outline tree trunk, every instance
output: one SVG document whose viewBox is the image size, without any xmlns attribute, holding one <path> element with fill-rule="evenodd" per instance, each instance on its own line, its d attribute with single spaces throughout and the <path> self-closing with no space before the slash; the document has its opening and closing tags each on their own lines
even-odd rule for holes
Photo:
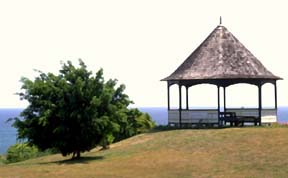
<svg viewBox="0 0 288 178">
<path fill-rule="evenodd" d="M 77 151 L 77 156 L 76 157 L 77 159 L 80 158 L 80 151 Z"/>
<path fill-rule="evenodd" d="M 102 146 L 101 150 L 106 150 L 110 148 L 110 144 L 109 146 L 107 139 L 103 139 L 105 140 L 102 140 L 102 145 L 100 146 Z"/>
<path fill-rule="evenodd" d="M 99 150 L 105 150 L 110 149 L 110 145 L 103 145 L 101 149 Z"/>
<path fill-rule="evenodd" d="M 74 151 L 72 157 L 72 159 L 79 159 L 81 154 L 80 151 L 76 150 L 78 151 Z"/>
</svg>

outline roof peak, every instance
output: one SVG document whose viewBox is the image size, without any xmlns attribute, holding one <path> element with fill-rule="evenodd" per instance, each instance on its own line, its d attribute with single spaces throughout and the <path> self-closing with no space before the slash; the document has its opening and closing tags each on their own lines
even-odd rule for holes
<svg viewBox="0 0 288 178">
<path fill-rule="evenodd" d="M 222 17 L 220 15 L 220 22 L 219 24 L 221 27 L 222 23 Z"/>
</svg>

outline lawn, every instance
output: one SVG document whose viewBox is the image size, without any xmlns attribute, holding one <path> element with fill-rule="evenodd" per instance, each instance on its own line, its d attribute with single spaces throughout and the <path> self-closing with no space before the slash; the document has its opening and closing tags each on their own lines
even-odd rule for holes
<svg viewBox="0 0 288 178">
<path fill-rule="evenodd" d="M 33 177 L 46 178 L 58 178 L 62 177 L 77 178 L 97 177 L 102 178 L 166 178 L 215 177 L 245 177 L 249 178 L 256 177 L 276 177 L 274 178 L 288 177 L 288 128 L 237 128 L 215 129 L 193 129 L 156 132 L 139 135 L 112 145 L 110 150 L 102 151 L 95 149 L 90 152 L 84 153 L 82 159 L 76 161 L 60 155 L 56 155 L 48 156 L 9 165 L 0 165 L 0 178 L 29 178 Z"/>
</svg>

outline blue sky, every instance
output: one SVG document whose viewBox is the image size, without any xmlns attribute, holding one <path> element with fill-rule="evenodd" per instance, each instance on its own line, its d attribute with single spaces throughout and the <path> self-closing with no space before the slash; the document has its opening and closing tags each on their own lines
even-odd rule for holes
<svg viewBox="0 0 288 178">
<path fill-rule="evenodd" d="M 273 73 L 285 79 L 288 78 L 287 66 L 288 52 L 287 54 L 288 28 L 287 19 L 288 15 L 287 2 L 278 0 L 230 1 L 226 0 L 214 1 L 205 0 L 201 1 L 151 0 L 142 1 L 132 0 L 107 0 L 103 1 L 71 0 L 52 0 L 48 1 L 34 0 L 11 0 L 0 2 L 0 20 L 1 24 L 0 33 L 0 58 L 2 62 L 0 73 L 1 90 L 0 95 L 0 107 L 24 107 L 28 104 L 24 101 L 20 101 L 18 96 L 13 94 L 20 91 L 21 83 L 18 82 L 22 76 L 32 78 L 36 76 L 32 69 L 37 69 L 48 72 L 57 72 L 60 67 L 60 61 L 72 60 L 76 65 L 79 58 L 83 59 L 90 69 L 95 72 L 102 66 L 106 78 L 116 78 L 127 86 L 126 92 L 135 103 L 135 106 L 166 106 L 167 87 L 165 82 L 160 82 L 161 79 L 171 74 L 209 34 L 219 23 L 219 16 L 222 16 L 223 24 Z M 248 106 L 257 104 L 257 87 L 243 85 L 231 87 L 227 92 L 229 106 Z M 208 84 L 190 89 L 191 105 L 216 106 L 216 87 Z M 278 82 L 278 96 L 279 105 L 288 105 L 288 82 L 284 80 Z M 268 85 L 264 89 L 264 105 L 274 105 L 273 87 Z M 177 92 L 172 93 L 173 105 L 177 105 Z"/>
</svg>

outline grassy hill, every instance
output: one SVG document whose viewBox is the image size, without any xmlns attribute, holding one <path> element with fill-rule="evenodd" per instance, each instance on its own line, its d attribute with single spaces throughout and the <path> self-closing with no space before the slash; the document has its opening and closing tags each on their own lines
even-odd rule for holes
<svg viewBox="0 0 288 178">
<path fill-rule="evenodd" d="M 33 177 L 50 178 L 58 178 L 62 177 L 77 178 L 97 177 L 102 178 L 168 178 L 213 177 L 288 177 L 288 128 L 230 128 L 226 129 L 188 130 L 180 130 L 166 131 L 143 134 L 112 145 L 110 150 L 102 151 L 96 149 L 84 154 L 81 160 L 71 160 L 60 155 L 55 155 L 43 157 L 11 165 L 0 165 L 0 178 L 29 178 Z"/>
</svg>

